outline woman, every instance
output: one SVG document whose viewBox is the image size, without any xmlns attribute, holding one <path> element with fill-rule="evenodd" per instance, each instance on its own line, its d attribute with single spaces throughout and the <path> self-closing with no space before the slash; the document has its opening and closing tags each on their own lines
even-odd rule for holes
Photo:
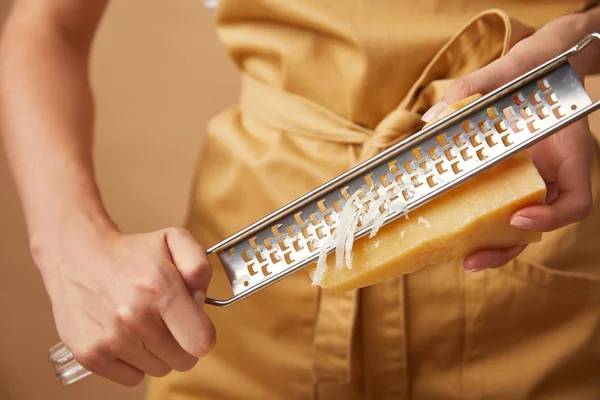
<svg viewBox="0 0 600 400">
<path fill-rule="evenodd" d="M 172 370 L 189 371 L 150 381 L 148 399 L 277 399 L 540 398 L 587 399 L 600 397 L 600 251 L 596 245 L 600 212 L 594 201 L 600 190 L 599 150 L 583 120 L 535 146 L 529 152 L 549 187 L 549 204 L 520 210 L 510 220 L 514 226 L 546 232 L 542 241 L 525 249 L 483 250 L 458 263 L 435 266 L 358 291 L 338 294 L 311 288 L 305 275 L 298 274 L 229 309 L 202 307 L 213 271 L 196 239 L 207 245 L 225 237 L 415 131 L 451 103 L 475 93 L 485 93 L 569 48 L 591 32 L 600 31 L 600 10 L 584 0 L 520 1 L 516 0 L 404 1 L 222 0 L 216 16 L 220 36 L 244 75 L 241 102 L 211 120 L 197 178 L 187 231 L 172 228 L 138 235 L 124 235 L 111 223 L 98 194 L 91 162 L 93 106 L 87 74 L 90 45 L 107 0 L 18 0 L 6 26 L 0 57 L 0 126 L 26 215 L 33 255 L 51 299 L 59 335 L 83 365 L 95 373 L 125 385 L 137 385 L 146 374 L 161 378 Z M 595 44 L 573 62 L 580 77 L 595 73 L 600 59 Z M 213 296 L 226 296 L 227 282 L 218 266 L 210 288 Z M 215 325 L 220 341 L 215 345 Z"/>
</svg>

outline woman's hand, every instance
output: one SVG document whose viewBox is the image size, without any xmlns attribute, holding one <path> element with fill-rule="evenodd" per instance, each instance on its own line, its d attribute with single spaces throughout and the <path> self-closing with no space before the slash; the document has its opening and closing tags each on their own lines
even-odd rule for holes
<svg viewBox="0 0 600 400">
<path fill-rule="evenodd" d="M 125 235 L 114 230 L 97 230 L 82 223 L 64 230 L 64 237 L 56 237 L 34 250 L 34 257 L 42 273 L 51 301 L 59 335 L 78 361 L 88 370 L 124 385 L 135 385 L 141 382 L 145 373 L 154 376 L 164 376 L 172 370 L 185 371 L 193 367 L 199 358 L 211 350 L 215 342 L 215 328 L 203 309 L 205 294 L 213 271 L 204 253 L 188 231 L 173 228 L 146 234 Z"/>
<path fill-rule="evenodd" d="M 511 218 L 511 225 L 524 229 L 531 229 L 542 232 L 555 230 L 586 218 L 592 207 L 590 168 L 592 157 L 592 139 L 587 120 L 581 120 L 533 146 L 527 150 L 547 185 L 548 193 L 546 205 L 527 207 L 516 212 Z M 591 32 L 594 25 L 600 28 L 598 10 L 592 10 L 588 13 L 569 15 L 550 22 L 531 36 L 519 42 L 503 57 L 483 68 L 454 82 L 441 101 L 422 117 L 426 121 L 430 121 L 450 104 L 477 93 L 485 94 L 495 89 L 563 52 L 576 44 L 586 35 Z M 476 271 L 503 266 L 522 252 L 526 246 L 520 246 L 507 249 L 483 250 L 471 255 L 464 260 L 464 268 L 468 271 Z M 592 44 L 573 60 L 572 65 L 581 79 L 592 72 L 599 62 L 598 49 Z"/>
</svg>

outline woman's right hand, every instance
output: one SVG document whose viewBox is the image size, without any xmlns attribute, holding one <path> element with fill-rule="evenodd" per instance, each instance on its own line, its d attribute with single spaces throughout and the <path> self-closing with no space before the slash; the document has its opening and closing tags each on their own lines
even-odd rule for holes
<svg viewBox="0 0 600 400">
<path fill-rule="evenodd" d="M 214 326 L 203 310 L 205 295 L 212 273 L 211 267 L 203 250 L 186 230 L 172 228 L 145 234 L 125 235 L 114 229 L 99 229 L 80 225 L 62 238 L 57 236 L 43 245 L 33 247 L 34 258 L 41 272 L 52 303 L 53 311 L 59 335 L 79 363 L 91 372 L 127 386 L 139 385 L 145 375 L 164 376 L 172 370 L 183 371 L 191 369 L 199 358 L 207 354 L 215 344 L 216 335 Z"/>
</svg>

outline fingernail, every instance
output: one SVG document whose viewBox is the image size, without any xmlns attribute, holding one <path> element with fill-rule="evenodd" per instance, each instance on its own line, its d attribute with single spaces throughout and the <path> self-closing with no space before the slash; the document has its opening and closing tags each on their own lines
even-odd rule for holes
<svg viewBox="0 0 600 400">
<path fill-rule="evenodd" d="M 202 291 L 196 291 L 195 293 L 194 291 L 193 297 L 194 301 L 199 305 L 204 305 L 206 296 L 205 295 Z"/>
<path fill-rule="evenodd" d="M 427 111 L 424 113 L 421 119 L 425 122 L 429 122 L 432 120 L 448 107 L 448 105 L 446 101 L 442 100 L 433 106 Z"/>
<path fill-rule="evenodd" d="M 510 222 L 511 226 L 523 229 L 531 229 L 535 227 L 535 223 L 532 219 L 520 216 L 515 216 Z"/>
<path fill-rule="evenodd" d="M 474 267 L 472 268 L 464 268 L 464 271 L 468 273 L 471 273 L 478 272 L 483 270 L 483 268 L 478 268 Z"/>
</svg>

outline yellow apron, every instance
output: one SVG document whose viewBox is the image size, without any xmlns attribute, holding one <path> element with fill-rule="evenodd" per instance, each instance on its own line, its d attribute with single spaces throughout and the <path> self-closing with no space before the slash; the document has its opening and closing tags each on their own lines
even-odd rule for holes
<svg viewBox="0 0 600 400">
<path fill-rule="evenodd" d="M 596 202 L 592 214 L 586 221 L 549 234 L 513 262 L 500 269 L 465 275 L 460 262 L 433 266 L 356 292 L 334 293 L 313 287 L 303 271 L 227 309 L 207 307 L 219 333 L 216 349 L 191 371 L 149 381 L 148 400 L 319 399 L 335 400 L 370 399 L 600 399 L 600 283 L 599 208 Z M 211 120 L 196 177 L 196 188 L 189 212 L 188 227 L 203 245 L 208 247 L 421 128 L 421 114 L 438 101 L 452 80 L 488 64 L 547 21 L 585 8 L 587 2 L 574 0 L 420 0 L 222 0 L 216 16 L 219 35 L 244 76 L 240 102 Z M 223 298 L 230 294 L 227 278 L 218 264 L 209 295 Z M 594 199 L 600 194 L 600 152 L 597 147 L 593 168 Z"/>
</svg>

